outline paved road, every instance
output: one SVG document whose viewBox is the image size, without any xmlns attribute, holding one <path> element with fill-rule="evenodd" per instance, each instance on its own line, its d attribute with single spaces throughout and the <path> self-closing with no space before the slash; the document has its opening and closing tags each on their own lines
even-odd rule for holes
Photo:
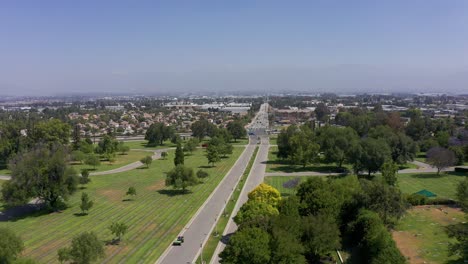
<svg viewBox="0 0 468 264">
<path fill-rule="evenodd" d="M 179 233 L 185 237 L 185 242 L 180 246 L 176 246 L 168 245 L 168 248 L 157 261 L 156 263 L 172 264 L 187 263 L 191 263 L 195 262 L 199 255 L 202 247 L 211 234 L 217 219 L 221 214 L 235 187 L 242 176 L 254 151 L 257 144 L 257 135 L 250 137 L 250 143 L 238 159 L 234 165 L 218 186 L 212 193 L 184 229 Z M 261 107 L 260 111 L 254 119 L 252 123 L 256 123 L 259 117 L 265 117 L 264 113 L 262 113 L 262 109 L 266 109 Z"/>
<path fill-rule="evenodd" d="M 258 151 L 258 153 L 243 189 L 242 190 L 238 200 L 227 225 L 223 233 L 223 237 L 226 237 L 234 233 L 238 228 L 234 221 L 232 217 L 236 215 L 241 206 L 248 200 L 248 193 L 264 181 L 264 177 L 266 166 L 266 161 L 268 160 L 269 138 L 266 136 L 262 136 L 262 141 Z M 223 239 L 223 241 L 219 242 L 212 259 L 210 263 L 219 263 L 219 259 L 218 255 L 223 251 L 226 245 L 223 243 L 227 240 Z"/>
</svg>

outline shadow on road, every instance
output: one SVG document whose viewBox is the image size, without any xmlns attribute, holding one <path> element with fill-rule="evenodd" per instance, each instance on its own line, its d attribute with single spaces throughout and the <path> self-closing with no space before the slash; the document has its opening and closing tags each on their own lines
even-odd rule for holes
<svg viewBox="0 0 468 264">
<path fill-rule="evenodd" d="M 220 242 L 226 245 L 228 244 L 230 237 L 235 233 L 231 233 L 227 234 L 223 236 L 222 237 L 220 240 Z"/>
</svg>

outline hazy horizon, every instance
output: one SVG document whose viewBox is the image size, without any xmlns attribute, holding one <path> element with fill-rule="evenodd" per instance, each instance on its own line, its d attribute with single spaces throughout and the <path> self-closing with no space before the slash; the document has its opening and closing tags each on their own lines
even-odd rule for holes
<svg viewBox="0 0 468 264">
<path fill-rule="evenodd" d="M 0 35 L 3 40 L 0 45 L 0 95 L 49 95 L 73 93 L 135 93 L 218 92 L 228 91 L 269 93 L 273 92 L 294 91 L 350 93 L 380 93 L 403 92 L 462 93 L 468 91 L 468 36 L 465 29 L 468 24 L 468 1 L 443 1 L 394 1 L 388 2 L 362 1 L 342 2 L 320 1 L 296 1 L 289 3 L 282 1 L 191 2 L 177 1 L 117 1 L 96 3 L 92 1 L 69 2 L 61 1 L 28 1 L 3 3 L 0 12 Z"/>
</svg>

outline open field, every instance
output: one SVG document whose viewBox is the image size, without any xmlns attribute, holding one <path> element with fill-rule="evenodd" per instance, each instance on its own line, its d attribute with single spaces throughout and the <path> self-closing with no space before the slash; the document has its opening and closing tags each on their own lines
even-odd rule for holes
<svg viewBox="0 0 468 264">
<path fill-rule="evenodd" d="M 416 160 L 422 162 L 426 162 L 426 152 L 418 152 L 416 155 L 415 161 Z"/>
<path fill-rule="evenodd" d="M 467 174 L 451 172 L 447 172 L 445 173 L 441 173 L 439 176 L 435 173 L 426 173 L 404 174 L 398 174 L 398 185 L 403 193 L 413 193 L 421 190 L 426 189 L 434 193 L 441 198 L 446 198 L 455 199 L 456 187 L 458 183 L 464 179 L 463 177 Z"/>
<path fill-rule="evenodd" d="M 130 151 L 124 155 L 117 153 L 115 157 L 115 162 L 111 163 L 105 160 L 101 160 L 101 164 L 94 169 L 93 166 L 83 164 L 75 163 L 71 166 L 79 173 L 82 169 L 88 169 L 92 172 L 105 171 L 121 167 L 139 160 L 146 156 L 152 156 L 153 152 L 139 151 L 132 150 L 134 151 Z"/>
<path fill-rule="evenodd" d="M 154 262 L 170 244 L 173 239 L 182 229 L 218 184 L 234 163 L 244 148 L 235 148 L 232 155 L 218 163 L 216 167 L 208 167 L 206 158 L 203 150 L 199 150 L 190 156 L 186 156 L 185 165 L 196 169 L 201 167 L 211 175 L 202 184 L 188 188 L 192 191 L 184 194 L 165 186 L 165 172 L 169 171 L 173 166 L 174 151 L 170 151 L 167 160 L 155 160 L 149 169 L 138 169 L 117 174 L 91 177 L 92 181 L 84 190 L 78 192 L 71 197 L 68 203 L 70 208 L 62 212 L 43 215 L 30 216 L 7 222 L 0 222 L 0 227 L 9 227 L 21 236 L 25 243 L 24 255 L 36 259 L 42 263 L 57 263 L 57 249 L 69 244 L 71 238 L 75 235 L 84 231 L 95 231 L 103 241 L 109 241 L 112 237 L 107 227 L 114 221 L 122 221 L 131 226 L 121 245 L 106 246 L 106 252 L 105 263 L 147 263 Z M 79 202 L 82 191 L 87 192 L 95 204 L 88 215 L 80 216 Z M 137 189 L 137 197 L 132 201 L 123 201 L 125 192 L 131 185 Z"/>
<path fill-rule="evenodd" d="M 269 140 L 269 144 L 272 145 L 277 145 L 277 136 L 270 136 Z"/>
<path fill-rule="evenodd" d="M 407 258 L 409 263 L 419 264 L 420 263 L 444 263 L 458 259 L 455 257 L 449 257 L 448 252 L 448 243 L 455 241 L 448 237 L 444 230 L 444 226 L 458 223 L 464 221 L 464 214 L 459 209 L 447 207 L 425 206 L 418 206 L 409 209 L 404 217 L 400 221 L 392 235 L 403 255 Z"/>
</svg>

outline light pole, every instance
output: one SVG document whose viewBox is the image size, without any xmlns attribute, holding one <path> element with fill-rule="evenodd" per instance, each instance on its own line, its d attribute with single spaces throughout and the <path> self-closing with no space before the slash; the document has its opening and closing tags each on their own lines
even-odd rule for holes
<svg viewBox="0 0 468 264">
<path fill-rule="evenodd" d="M 203 249 L 202 244 L 204 243 L 200 243 L 201 254 L 200 258 L 201 262 L 201 264 L 205 263 L 203 261 Z"/>
</svg>

